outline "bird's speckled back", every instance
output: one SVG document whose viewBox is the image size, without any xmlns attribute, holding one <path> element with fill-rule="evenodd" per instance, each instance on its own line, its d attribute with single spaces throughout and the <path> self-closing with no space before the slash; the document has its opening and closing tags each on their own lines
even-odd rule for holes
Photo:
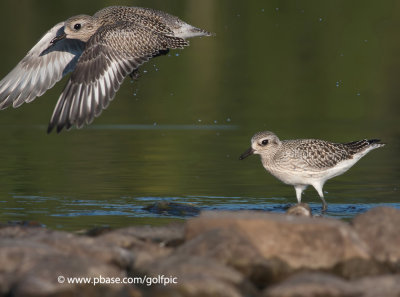
<svg viewBox="0 0 400 297">
<path fill-rule="evenodd" d="M 288 140 L 282 141 L 282 149 L 275 155 L 274 159 L 279 161 L 281 165 L 284 160 L 299 160 L 299 167 L 302 163 L 303 167 L 308 167 L 316 169 L 325 169 L 331 167 L 344 160 L 351 159 L 354 153 L 348 149 L 344 144 L 328 142 L 328 141 L 313 139 L 300 139 L 298 140 Z"/>
<path fill-rule="evenodd" d="M 97 12 L 93 17 L 98 19 L 103 25 L 114 24 L 119 21 L 135 23 L 141 24 L 157 32 L 170 34 L 172 33 L 172 29 L 183 23 L 180 19 L 167 13 L 160 11 L 148 8 L 135 7 L 115 6 L 111 6 L 103 9 Z"/>
</svg>

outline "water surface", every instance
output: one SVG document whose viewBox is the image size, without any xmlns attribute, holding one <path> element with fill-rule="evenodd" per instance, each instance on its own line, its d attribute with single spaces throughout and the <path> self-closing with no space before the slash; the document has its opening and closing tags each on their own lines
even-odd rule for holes
<svg viewBox="0 0 400 297">
<path fill-rule="evenodd" d="M 108 109 L 86 129 L 46 135 L 46 126 L 66 79 L 62 81 L 40 98 L 19 108 L 0 111 L 0 221 L 36 220 L 52 228 L 75 230 L 101 225 L 117 227 L 135 224 L 161 224 L 186 218 L 150 213 L 143 208 L 158 201 L 191 203 L 205 210 L 233 210 L 248 209 L 281 212 L 296 201 L 293 187 L 283 184 L 265 172 L 256 156 L 240 161 L 237 157 L 249 146 L 251 136 L 258 130 L 272 130 L 282 139 L 303 138 L 321 138 L 332 141 L 345 142 L 365 138 L 380 138 L 389 145 L 369 154 L 347 173 L 327 182 L 324 188 L 330 216 L 347 219 L 378 205 L 399 207 L 400 133 L 398 79 L 400 75 L 399 4 L 394 1 L 367 3 L 363 1 L 271 1 L 154 1 L 135 1 L 135 5 L 157 8 L 174 14 L 195 25 L 216 33 L 216 37 L 192 39 L 190 47 L 153 60 L 142 68 L 141 77 L 134 83 L 127 79 Z M 0 3 L 4 15 L 0 20 L 2 38 L 0 76 L 5 76 L 47 29 L 59 21 L 79 13 L 91 14 L 103 7 L 114 4 L 132 5 L 131 1 L 70 1 L 57 3 L 53 1 L 23 1 L 19 3 L 5 0 Z M 320 200 L 314 189 L 308 188 L 303 197 L 317 214 L 320 210 Z"/>
</svg>

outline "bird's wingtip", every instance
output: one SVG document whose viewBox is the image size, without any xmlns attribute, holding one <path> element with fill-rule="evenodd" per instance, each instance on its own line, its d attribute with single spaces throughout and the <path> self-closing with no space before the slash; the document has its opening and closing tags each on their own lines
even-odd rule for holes
<svg viewBox="0 0 400 297">
<path fill-rule="evenodd" d="M 382 143 L 380 139 L 369 139 L 371 140 L 367 140 L 370 145 L 374 145 L 378 147 L 382 147 L 386 145 L 386 143 Z"/>
<path fill-rule="evenodd" d="M 53 125 L 49 124 L 47 130 L 47 134 L 50 134 L 51 133 L 53 129 Z"/>
</svg>

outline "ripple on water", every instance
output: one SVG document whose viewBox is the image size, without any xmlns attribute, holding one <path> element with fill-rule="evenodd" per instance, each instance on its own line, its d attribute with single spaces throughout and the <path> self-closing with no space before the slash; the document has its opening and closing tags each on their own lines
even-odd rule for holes
<svg viewBox="0 0 400 297">
<path fill-rule="evenodd" d="M 126 196 L 115 199 L 100 200 L 92 199 L 77 199 L 26 195 L 15 195 L 14 199 L 19 206 L 3 204 L 3 220 L 24 219 L 42 222 L 51 228 L 51 224 L 46 223 L 49 217 L 66 219 L 64 223 L 68 222 L 68 218 L 85 221 L 84 217 L 93 217 L 104 225 L 113 226 L 116 218 L 147 219 L 173 218 L 178 219 L 189 218 L 197 215 L 198 211 L 164 211 L 152 211 L 151 205 L 165 203 L 179 206 L 181 210 L 188 206 L 192 209 L 222 211 L 235 211 L 244 210 L 267 211 L 278 213 L 283 213 L 294 203 L 288 204 L 288 199 L 276 197 L 270 198 L 206 196 L 162 197 L 132 197 Z M 400 208 L 400 203 L 349 203 L 345 204 L 337 203 L 329 203 L 327 213 L 323 216 L 348 220 L 375 207 L 382 206 Z M 308 203 L 314 215 L 321 215 L 321 203 Z M 59 223 L 56 227 L 63 228 Z"/>
</svg>

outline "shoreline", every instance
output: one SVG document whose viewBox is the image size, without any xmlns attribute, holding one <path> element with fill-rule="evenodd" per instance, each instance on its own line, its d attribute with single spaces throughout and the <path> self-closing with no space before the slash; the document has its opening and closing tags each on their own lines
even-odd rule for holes
<svg viewBox="0 0 400 297">
<path fill-rule="evenodd" d="M 299 216 L 255 211 L 207 211 L 182 223 L 160 226 L 135 226 L 117 229 L 100 228 L 80 235 L 70 232 L 53 230 L 37 226 L 0 226 L 0 296 L 149 296 L 261 296 L 265 297 L 296 296 L 398 296 L 400 292 L 400 210 L 386 207 L 378 207 L 357 216 L 349 222 L 332 218 Z M 73 278 L 90 278 L 91 283 L 72 283 Z"/>
</svg>

